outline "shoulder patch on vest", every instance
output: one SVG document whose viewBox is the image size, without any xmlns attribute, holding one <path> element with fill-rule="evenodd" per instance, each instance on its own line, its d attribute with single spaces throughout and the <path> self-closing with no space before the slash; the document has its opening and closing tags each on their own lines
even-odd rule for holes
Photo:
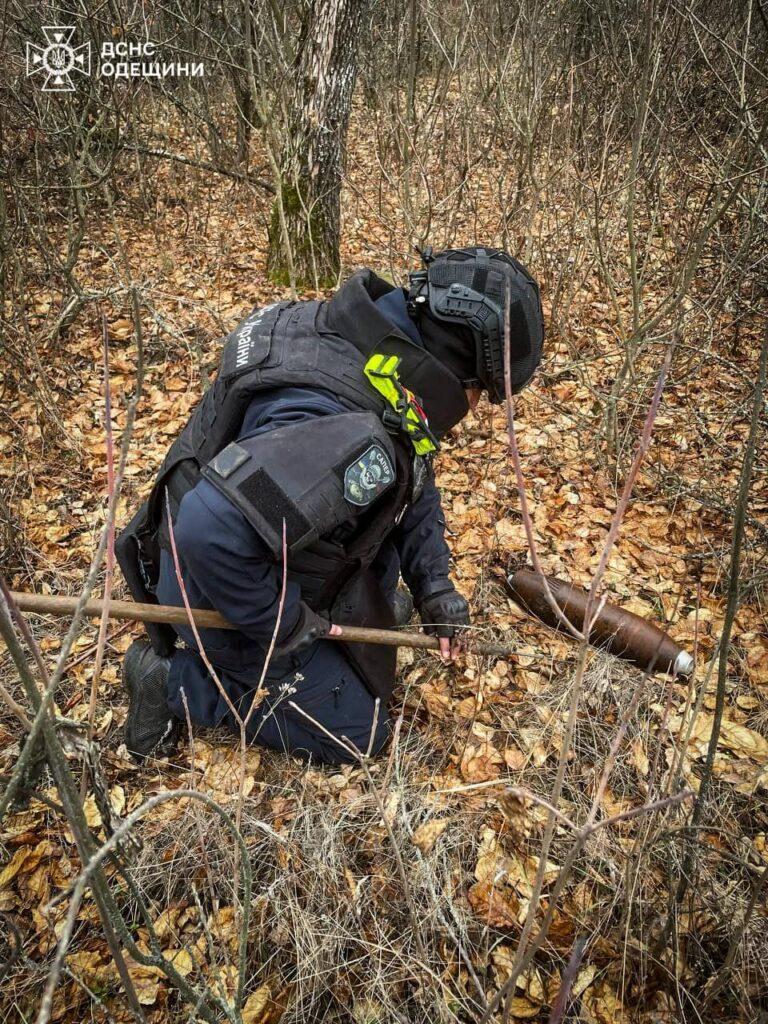
<svg viewBox="0 0 768 1024">
<path fill-rule="evenodd" d="M 368 506 L 395 480 L 394 470 L 388 454 L 379 444 L 374 444 L 347 466 L 344 472 L 344 497 L 351 503 L 360 507 Z"/>
</svg>

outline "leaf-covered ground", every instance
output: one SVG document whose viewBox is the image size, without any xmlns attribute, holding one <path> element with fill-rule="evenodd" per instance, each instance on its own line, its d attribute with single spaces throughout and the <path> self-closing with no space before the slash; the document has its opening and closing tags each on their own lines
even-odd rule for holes
<svg viewBox="0 0 768 1024">
<path fill-rule="evenodd" d="M 472 1020 L 508 975 L 533 886 L 546 811 L 508 794 L 508 784 L 548 796 L 560 750 L 576 654 L 576 645 L 526 618 L 503 594 L 503 573 L 525 557 L 525 538 L 502 412 L 483 404 L 445 446 L 438 467 L 458 586 L 470 599 L 479 634 L 511 642 L 517 653 L 503 662 L 473 658 L 447 669 L 431 656 L 403 653 L 393 716 L 403 718 L 392 750 L 370 769 L 319 770 L 255 748 L 249 752 L 244 825 L 255 875 L 245 1023 L 308 1020 Z M 716 650 L 723 620 L 733 504 L 756 364 L 757 337 L 719 325 L 717 344 L 703 343 L 693 316 L 676 353 L 650 449 L 606 575 L 606 595 L 631 610 L 660 621 L 698 660 L 692 685 L 643 675 L 599 653 L 591 654 L 559 810 L 582 823 L 620 717 L 636 687 L 645 687 L 598 812 L 607 818 L 698 783 L 713 723 Z M 522 975 L 509 1009 L 512 1020 L 546 1020 L 575 937 L 590 938 L 572 993 L 574 1019 L 591 1022 L 676 1020 L 682 991 L 700 989 L 717 969 L 767 858 L 765 796 L 768 785 L 768 633 L 765 614 L 766 495 L 764 462 L 757 462 L 742 570 L 744 597 L 736 618 L 712 795 L 696 845 L 696 885 L 675 916 L 676 964 L 654 949 L 684 857 L 689 804 L 597 832 L 573 870 L 537 964 Z M 127 165 L 115 220 L 141 297 L 146 351 L 145 381 L 118 517 L 124 523 L 217 365 L 217 339 L 254 306 L 287 296 L 265 279 L 267 198 L 225 179 L 159 163 L 151 181 L 137 180 Z M 104 518 L 106 478 L 100 305 L 108 319 L 114 425 L 119 431 L 135 381 L 136 347 L 126 291 L 87 305 L 63 338 L 45 340 L 60 299 L 42 289 L 27 296 L 27 320 L 36 340 L 38 364 L 2 366 L 3 404 L 0 474 L 15 530 L 6 555 L 16 589 L 78 594 Z M 517 430 L 539 550 L 546 569 L 584 586 L 592 577 L 662 357 L 661 345 L 643 350 L 618 402 L 613 446 L 606 441 L 607 398 L 623 360 L 612 307 L 596 274 L 585 267 L 570 305 L 550 324 L 544 370 L 516 406 Z M 236 894 L 233 845 L 203 810 L 180 799 L 160 806 L 136 828 L 144 844 L 134 867 L 164 949 L 183 975 L 231 995 L 235 984 Z M 2 1021 L 31 1020 L 66 910 L 64 894 L 79 870 L 74 845 L 44 775 L 41 795 L 1 824 L 0 911 L 17 926 L 23 951 L 4 984 Z M 112 624 L 98 698 L 96 735 L 114 812 L 124 816 L 162 788 L 196 787 L 231 808 L 239 788 L 239 754 L 231 737 L 200 732 L 172 763 L 136 768 L 119 747 L 126 706 L 119 681 L 120 655 L 140 630 Z M 355 121 L 345 202 L 344 263 L 403 273 L 408 236 L 394 197 L 381 200 L 370 172 L 366 124 Z M 130 1019 L 91 902 L 85 900 L 53 1011 L 58 1021 Z M 765 909 L 760 905 L 737 952 L 734 976 L 710 1011 L 713 1019 L 748 1019 L 765 986 Z M 79 270 L 90 289 L 105 290 L 128 281 L 109 216 L 95 210 Z M 69 719 L 86 720 L 97 629 L 91 623 L 76 642 L 57 706 Z M 150 1021 L 190 1019 L 158 969 L 130 967 Z M 496 236 L 493 182 L 477 178 L 462 241 Z M 547 860 L 541 915 L 572 837 L 559 825 Z M 14 719 L 0 722 L 2 771 L 12 771 L 21 736 Z M 41 649 L 52 660 L 61 640 L 63 624 L 32 618 Z M 553 265 L 567 257 L 554 235 L 546 266 L 536 266 L 550 313 Z M 20 699 L 6 651 L 0 657 L 3 684 Z M 549 224 L 541 215 L 535 252 L 546 248 Z M 93 794 L 85 804 L 93 828 L 101 827 Z M 648 291 L 665 288 L 663 259 Z M 135 934 L 147 942 L 146 925 L 134 918 Z M 411 884 L 404 894 L 398 857 Z"/>
</svg>

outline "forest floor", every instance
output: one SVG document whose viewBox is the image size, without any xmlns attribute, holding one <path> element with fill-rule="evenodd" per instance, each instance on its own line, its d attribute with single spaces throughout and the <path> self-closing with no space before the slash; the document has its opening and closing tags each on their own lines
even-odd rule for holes
<svg viewBox="0 0 768 1024">
<path fill-rule="evenodd" d="M 402 718 L 397 742 L 371 769 L 315 769 L 255 747 L 249 751 L 244 828 L 256 879 L 244 1022 L 471 1019 L 507 978 L 533 885 L 546 812 L 534 803 L 509 797 L 509 784 L 547 796 L 552 785 L 567 715 L 578 645 L 525 617 L 503 594 L 504 572 L 525 558 L 526 544 L 502 411 L 483 403 L 446 444 L 437 464 L 459 589 L 468 597 L 479 634 L 511 643 L 517 652 L 505 661 L 469 657 L 448 668 L 431 655 L 402 652 L 393 716 Z M 604 819 L 688 787 L 697 791 L 713 719 L 717 645 L 723 623 L 733 501 L 749 414 L 747 385 L 754 379 L 757 339 L 745 334 L 703 354 L 694 331 L 680 342 L 645 463 L 604 580 L 608 599 L 660 622 L 697 658 L 692 684 L 643 674 L 599 652 L 590 653 L 560 809 L 577 823 L 584 820 L 618 722 L 637 687 L 644 688 L 597 813 Z M 698 883 L 675 917 L 678 975 L 653 952 L 685 850 L 689 803 L 597 832 L 573 870 L 536 965 L 523 973 L 509 1006 L 511 1020 L 547 1020 L 574 939 L 590 939 L 572 989 L 574 1019 L 587 1023 L 676 1020 L 686 991 L 706 984 L 768 858 L 768 636 L 764 563 L 768 496 L 762 471 L 753 488 L 743 567 L 745 594 L 733 629 L 725 709 L 706 824 L 696 838 Z M 124 524 L 216 367 L 219 338 L 254 306 L 287 296 L 265 279 L 267 197 L 222 178 L 159 163 L 151 182 L 126 174 L 116 220 L 134 280 L 141 282 L 146 353 L 145 379 L 117 519 Z M 39 368 L 4 366 L 0 474 L 17 533 L 6 554 L 14 589 L 78 594 L 104 520 L 106 479 L 101 325 L 97 305 L 90 303 L 63 337 L 38 343 Z M 549 331 L 544 369 L 516 405 L 517 430 L 539 551 L 546 570 L 585 586 L 597 565 L 629 455 L 635 446 L 662 354 L 646 351 L 622 403 L 617 447 L 608 448 L 600 405 L 622 361 L 606 296 L 588 273 L 566 312 Z M 236 904 L 232 843 L 203 811 L 180 799 L 157 807 L 135 830 L 145 844 L 134 868 L 166 950 L 186 976 L 232 994 Z M 31 1020 L 67 907 L 55 901 L 78 872 L 73 837 L 52 806 L 34 798 L 1 825 L 0 909 L 20 930 L 24 952 L 4 982 L 0 1022 Z M 112 623 L 98 695 L 96 737 L 114 811 L 123 816 L 159 790 L 195 786 L 231 810 L 238 795 L 239 753 L 232 737 L 200 730 L 172 762 L 136 767 L 120 745 L 126 705 L 120 682 L 120 656 L 141 629 Z M 54 1006 L 54 1021 L 130 1019 L 90 901 L 85 900 Z M 345 203 L 344 264 L 391 271 L 381 256 L 387 219 L 367 170 L 358 124 Z M 763 905 L 753 917 L 712 1020 L 747 1020 L 765 987 L 768 943 Z M 135 381 L 136 347 L 125 293 L 101 303 L 108 320 L 114 426 L 119 431 Z M 63 716 L 87 719 L 97 625 L 91 622 L 78 636 L 57 703 Z M 120 258 L 109 217 L 94 218 L 79 264 L 80 278 L 95 291 L 113 286 Z M 189 1020 L 160 971 L 135 964 L 130 969 L 149 1021 Z M 28 321 L 40 340 L 58 309 L 57 295 L 29 294 Z M 0 769 L 10 773 L 19 751 L 20 729 L 7 715 L 0 721 Z M 559 824 L 547 859 L 543 905 L 572 838 Z M 54 659 L 66 624 L 31 617 L 44 656 Z M 1 652 L 0 678 L 21 699 L 7 652 Z M 417 970 L 419 927 L 430 961 Z M 411 882 L 404 898 L 394 845 Z M 85 805 L 95 830 L 101 823 L 92 794 Z M 443 992 L 439 1015 L 425 994 Z M 480 237 L 484 226 L 473 221 L 465 230 Z M 552 283 L 543 277 L 546 312 Z"/>
</svg>

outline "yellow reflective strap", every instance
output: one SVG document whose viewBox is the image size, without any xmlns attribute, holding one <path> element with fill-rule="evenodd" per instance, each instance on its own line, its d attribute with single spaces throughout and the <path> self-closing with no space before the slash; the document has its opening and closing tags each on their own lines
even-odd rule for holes
<svg viewBox="0 0 768 1024">
<path fill-rule="evenodd" d="M 395 382 L 397 379 L 397 367 L 400 362 L 400 358 L 396 356 L 388 356 L 381 354 L 375 354 L 370 357 L 365 366 L 364 371 L 366 376 L 375 389 L 379 392 L 390 405 L 398 411 L 401 395 Z"/>
<path fill-rule="evenodd" d="M 409 404 L 406 413 L 406 428 L 409 434 L 410 439 L 418 455 L 426 455 L 435 450 L 435 446 L 428 437 L 415 437 L 414 435 L 423 433 L 423 424 L 416 410 Z"/>
<path fill-rule="evenodd" d="M 372 385 L 401 417 L 403 428 L 407 432 L 417 454 L 425 456 L 437 449 L 428 437 L 418 436 L 423 434 L 425 424 L 412 404 L 414 396 L 400 381 L 397 369 L 401 361 L 399 356 L 374 353 L 365 364 L 364 371 L 367 378 Z"/>
<path fill-rule="evenodd" d="M 437 450 L 432 441 L 427 438 L 423 438 L 416 440 L 411 437 L 411 441 L 417 454 L 425 456 Z"/>
</svg>

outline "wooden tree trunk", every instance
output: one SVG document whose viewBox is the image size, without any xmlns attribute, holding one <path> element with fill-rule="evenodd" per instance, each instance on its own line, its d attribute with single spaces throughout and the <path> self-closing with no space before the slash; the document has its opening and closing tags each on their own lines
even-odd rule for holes
<svg viewBox="0 0 768 1024">
<path fill-rule="evenodd" d="M 357 51 L 367 6 L 366 0 L 312 0 L 297 64 L 292 120 L 288 125 L 280 160 L 281 180 L 270 223 L 268 267 L 270 277 L 274 282 L 324 287 L 334 284 L 339 274 L 340 198 L 348 121 L 357 68 Z"/>
<path fill-rule="evenodd" d="M 238 170 L 248 171 L 249 159 L 249 152 L 252 129 L 256 119 L 256 111 L 253 94 L 248 81 L 242 78 L 237 74 L 233 74 L 233 88 L 236 104 L 236 157 Z"/>
</svg>

